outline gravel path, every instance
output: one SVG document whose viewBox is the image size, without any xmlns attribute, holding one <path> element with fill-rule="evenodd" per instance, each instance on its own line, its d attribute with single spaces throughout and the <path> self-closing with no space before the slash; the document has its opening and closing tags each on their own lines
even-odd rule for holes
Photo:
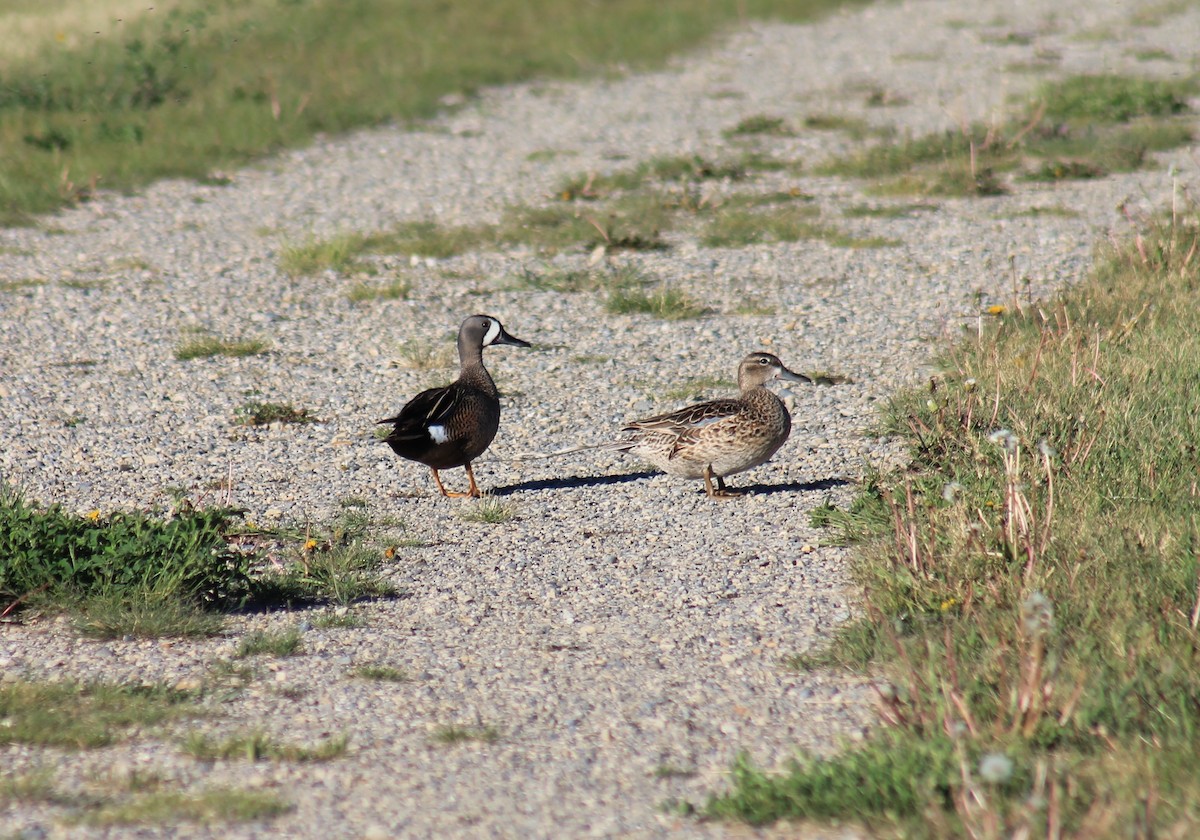
<svg viewBox="0 0 1200 840">
<path fill-rule="evenodd" d="M 814 196 L 824 218 L 852 233 L 898 239 L 897 247 L 852 250 L 815 241 L 711 250 L 680 234 L 666 252 L 611 256 L 704 300 L 714 312 L 693 322 L 607 314 L 597 296 L 514 289 L 513 277 L 547 263 L 521 248 L 417 264 L 385 257 L 380 269 L 414 278 L 410 299 L 353 304 L 345 276 L 288 279 L 277 267 L 282 246 L 345 231 L 373 232 L 412 218 L 454 223 L 495 220 L 509 203 L 539 204 L 566 175 L 623 168 L 654 156 L 694 151 L 712 159 L 742 148 L 721 133 L 749 115 L 840 115 L 920 133 L 1002 114 L 1007 99 L 1049 76 L 1082 72 L 1192 73 L 1200 40 L 1200 8 L 1165 14 L 1159 2 L 1113 4 L 1028 0 L 1007 4 L 925 1 L 881 4 L 809 26 L 755 24 L 660 73 L 584 83 L 545 83 L 495 90 L 421 129 L 384 128 L 326 141 L 234 174 L 228 187 L 163 182 L 136 196 L 106 196 L 30 229 L 0 231 L 0 281 L 39 281 L 0 292 L 0 473 L 34 498 L 80 511 L 165 506 L 176 487 L 199 504 L 232 503 L 265 524 L 328 524 L 345 500 L 366 499 L 373 518 L 396 517 L 423 547 L 400 549 L 388 573 L 406 597 L 362 607 L 363 629 L 313 629 L 309 612 L 231 617 L 226 636 L 206 641 L 86 642 L 57 620 L 2 628 L 0 670 L 5 677 L 109 679 L 198 685 L 250 629 L 305 627 L 303 656 L 257 662 L 258 678 L 195 727 L 220 734 L 257 728 L 292 742 L 349 734 L 348 755 L 324 765 L 194 761 L 172 740 L 144 740 L 83 754 L 3 747 L 5 773 L 48 767 L 64 790 L 87 790 L 101 779 L 152 773 L 191 791 L 221 784 L 280 792 L 297 807 L 270 824 L 179 830 L 192 837 L 429 837 L 746 836 L 747 828 L 701 824 L 662 810 L 673 797 L 698 802 L 722 785 L 737 752 L 774 767 L 801 748 L 824 752 L 861 737 L 874 718 L 865 676 L 788 671 L 780 657 L 821 645 L 856 606 L 844 549 L 823 546 L 808 513 L 825 500 L 848 503 L 864 470 L 897 462 L 896 448 L 869 436 L 880 401 L 927 371 L 931 346 L 1010 294 L 1010 261 L 1041 295 L 1084 276 L 1097 238 L 1125 226 L 1119 207 L 1163 207 L 1177 185 L 1196 185 L 1196 149 L 1176 151 L 1154 169 L 1093 182 L 1021 186 L 1006 198 L 938 201 L 936 208 L 902 218 L 841 218 L 843 209 L 868 200 L 854 181 L 769 172 L 738 190 L 800 189 Z M 739 357 L 765 346 L 796 370 L 830 370 L 853 380 L 830 388 L 795 388 L 793 436 L 772 462 L 730 482 L 754 491 L 736 503 L 710 503 L 697 483 L 668 478 L 608 452 L 518 463 L 514 454 L 606 440 L 628 419 L 682 404 L 662 393 L 693 377 L 732 379 Z M 453 371 L 396 368 L 399 344 L 409 338 L 444 343 L 464 315 L 491 313 L 536 349 L 490 349 L 486 359 L 506 395 L 500 437 L 476 469 L 482 486 L 516 507 L 516 519 L 492 526 L 459 518 L 476 503 L 437 497 L 427 472 L 374 441 L 372 423 Z M 270 341 L 268 355 L 178 362 L 172 352 L 187 328 Z M 63 825 L 50 805 L 10 805 L 3 826 L 19 836 L 122 836 L 125 832 Z M 773 153 L 813 164 L 853 145 L 842 132 L 807 130 L 758 142 Z M 321 424 L 247 430 L 231 420 L 249 396 L 313 410 Z M 430 735 L 446 724 L 495 727 L 496 742 L 440 745 Z M 386 663 L 411 675 L 404 683 L 365 682 L 349 672 L 364 663 Z M 137 837 L 174 836 L 176 829 L 137 828 Z M 1020 215 L 1031 208 L 1068 208 L 1073 214 Z M 569 254 L 554 264 L 580 268 L 588 255 Z M 875 90 L 896 105 L 868 107 Z"/>
</svg>

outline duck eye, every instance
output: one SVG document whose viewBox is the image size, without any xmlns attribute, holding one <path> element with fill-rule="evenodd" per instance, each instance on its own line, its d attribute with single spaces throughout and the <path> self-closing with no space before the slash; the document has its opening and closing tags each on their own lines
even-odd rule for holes
<svg viewBox="0 0 1200 840">
<path fill-rule="evenodd" d="M 771 360 L 767 357 L 759 357 L 759 364 L 764 366 L 768 366 L 771 364 Z"/>
</svg>

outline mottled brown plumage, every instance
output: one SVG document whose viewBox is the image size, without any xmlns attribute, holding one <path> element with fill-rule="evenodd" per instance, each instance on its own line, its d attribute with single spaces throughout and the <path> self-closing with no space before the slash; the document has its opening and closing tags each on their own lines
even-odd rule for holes
<svg viewBox="0 0 1200 840">
<path fill-rule="evenodd" d="M 484 315 L 475 315 L 465 319 L 460 328 L 457 341 L 460 364 L 459 378 L 446 386 L 423 391 L 406 404 L 397 415 L 377 422 L 395 426 L 383 440 L 399 455 L 430 467 L 439 491 L 447 497 L 481 496 L 470 464 L 488 448 L 497 433 L 500 416 L 499 393 L 482 360 L 482 348 L 495 344 L 529 347 L 528 343 L 509 335 L 497 319 Z M 466 493 L 447 491 L 441 481 L 438 470 L 464 466 L 471 485 Z"/>
<path fill-rule="evenodd" d="M 789 437 L 791 426 L 790 415 L 780 399 L 765 387 L 766 382 L 776 379 L 811 382 L 808 377 L 788 370 L 775 355 L 759 351 L 743 357 L 738 370 L 739 397 L 699 403 L 668 413 L 632 422 L 623 429 L 630 437 L 604 445 L 609 449 L 632 453 L 671 475 L 692 479 L 703 478 L 708 496 L 719 498 L 739 495 L 725 488 L 724 477 L 750 469 L 768 461 Z"/>
</svg>

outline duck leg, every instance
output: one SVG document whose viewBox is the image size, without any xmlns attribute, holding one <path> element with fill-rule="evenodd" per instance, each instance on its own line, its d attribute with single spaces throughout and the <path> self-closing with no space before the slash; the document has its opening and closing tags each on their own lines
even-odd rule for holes
<svg viewBox="0 0 1200 840">
<path fill-rule="evenodd" d="M 703 475 L 707 495 L 711 498 L 718 499 L 727 499 L 736 498 L 742 495 L 740 492 L 727 489 L 722 477 L 714 474 L 711 465 L 707 465 Z M 712 482 L 713 477 L 716 481 L 716 489 L 714 489 Z"/>
<path fill-rule="evenodd" d="M 444 496 L 452 498 L 462 498 L 466 497 L 475 498 L 480 498 L 482 494 L 477 485 L 470 462 L 467 462 L 464 466 L 470 482 L 468 492 L 449 491 L 444 488 L 436 469 L 432 469 L 436 483 L 439 489 Z"/>
<path fill-rule="evenodd" d="M 446 490 L 440 478 L 438 469 L 430 468 L 436 485 L 441 494 L 446 497 L 450 497 L 453 495 Z"/>
</svg>

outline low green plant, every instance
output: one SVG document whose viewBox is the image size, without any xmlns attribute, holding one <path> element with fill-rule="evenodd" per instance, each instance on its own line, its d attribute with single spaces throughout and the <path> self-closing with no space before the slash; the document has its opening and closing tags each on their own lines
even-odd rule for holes
<svg viewBox="0 0 1200 840">
<path fill-rule="evenodd" d="M 159 519 L 140 513 L 119 512 L 104 516 L 97 510 L 86 516 L 71 515 L 58 506 L 40 508 L 27 503 L 15 489 L 0 484 L 0 597 L 17 602 L 69 606 L 88 601 L 138 593 L 148 598 L 175 599 L 195 606 L 240 604 L 251 593 L 249 559 L 232 551 L 223 537 L 238 514 L 228 509 L 181 506 L 170 519 Z"/>
<path fill-rule="evenodd" d="M 293 807 L 273 793 L 241 789 L 213 788 L 196 794 L 168 791 L 156 792 L 81 812 L 77 817 L 80 823 L 97 826 L 152 825 L 184 823 L 196 823 L 202 825 L 268 820 L 290 811 Z"/>
<path fill-rule="evenodd" d="M 759 114 L 742 119 L 734 126 L 724 132 L 727 137 L 732 137 L 752 135 L 791 136 L 794 132 L 783 118 L 764 114 Z"/>
<path fill-rule="evenodd" d="M 390 666 L 374 664 L 376 665 L 362 665 L 355 668 L 351 673 L 356 677 L 367 680 L 387 682 L 404 682 L 409 679 L 408 675 L 402 670 Z"/>
<path fill-rule="evenodd" d="M 709 311 L 685 292 L 670 286 L 663 286 L 655 290 L 632 287 L 619 287 L 612 290 L 604 302 L 606 311 L 616 314 L 647 314 L 667 320 L 681 320 L 697 318 Z"/>
<path fill-rule="evenodd" d="M 422 339 L 414 338 L 403 340 L 397 350 L 398 359 L 394 362 L 397 366 L 412 370 L 432 370 L 449 368 L 454 365 L 453 345 L 444 341 L 433 341 Z"/>
<path fill-rule="evenodd" d="M 344 735 L 331 738 L 312 746 L 303 746 L 281 743 L 261 730 L 248 733 L 233 735 L 221 740 L 214 740 L 201 733 L 194 733 L 188 736 L 183 745 L 183 750 L 194 758 L 204 761 L 228 760 L 265 761 L 296 763 L 325 762 L 345 755 L 349 739 Z"/>
<path fill-rule="evenodd" d="M 234 422 L 240 425 L 248 425 L 255 426 L 275 423 L 292 424 L 305 424 L 317 422 L 317 418 L 307 409 L 298 409 L 289 403 L 264 402 L 253 400 L 245 403 L 234 410 Z"/>
<path fill-rule="evenodd" d="M 19 680 L 0 683 L 0 744 L 22 744 L 70 749 L 94 749 L 118 742 L 127 735 L 174 719 L 200 714 L 191 694 L 158 685 L 136 686 L 97 682 L 89 683 L 63 682 L 46 683 Z"/>
<path fill-rule="evenodd" d="M 862 542 L 854 566 L 866 603 L 828 651 L 794 659 L 793 664 L 868 667 L 878 676 L 884 728 L 865 744 L 828 759 L 803 758 L 780 774 L 738 763 L 730 793 L 712 798 L 706 813 L 763 823 L 782 818 L 861 819 L 884 833 L 948 836 L 1149 836 L 1171 831 L 1187 836 L 1200 826 L 1200 781 L 1187 770 L 1200 726 L 1200 648 L 1196 640 L 1200 537 L 1195 512 L 1200 342 L 1188 318 L 1200 300 L 1200 213 L 1190 206 L 1135 233 L 1127 243 L 1102 248 L 1092 277 L 1054 301 L 1025 304 L 1017 294 L 991 326 L 944 353 L 942 375 L 892 401 L 886 431 L 907 438 L 911 461 L 904 470 L 878 477 L 849 511 L 820 507 L 815 518 Z"/>
<path fill-rule="evenodd" d="M 72 608 L 75 628 L 84 635 L 100 639 L 181 637 L 200 638 L 218 635 L 225 625 L 222 617 L 200 607 L 191 601 L 178 597 L 178 593 L 168 587 L 165 591 L 130 591 L 124 587 L 112 587 L 108 591 L 84 598 Z"/>
<path fill-rule="evenodd" d="M 432 736 L 433 740 L 439 743 L 450 745 L 472 742 L 493 743 L 499 740 L 500 732 L 496 727 L 488 725 L 472 726 L 464 726 L 451 724 L 435 727 Z"/>
<path fill-rule="evenodd" d="M 269 344 L 263 340 L 253 339 L 237 340 L 225 339 L 202 333 L 193 333 L 190 337 L 183 340 L 177 345 L 174 353 L 176 360 L 185 361 L 216 356 L 244 357 L 262 354 L 269 349 Z"/>
<path fill-rule="evenodd" d="M 314 627 L 322 629 L 348 629 L 361 628 L 367 626 L 367 620 L 358 613 L 344 608 L 322 611 L 314 616 L 312 622 Z"/>
<path fill-rule="evenodd" d="M 489 524 L 500 524 L 511 521 L 517 517 L 519 509 L 514 503 L 490 496 L 485 496 L 473 504 L 462 509 L 459 513 L 459 518 L 466 522 Z"/>
<path fill-rule="evenodd" d="M 280 269 L 292 277 L 317 274 L 329 270 L 345 275 L 367 270 L 365 265 L 359 258 L 367 237 L 354 233 L 343 233 L 326 240 L 311 238 L 300 244 L 284 246 L 280 252 Z"/>
<path fill-rule="evenodd" d="M 276 631 L 250 631 L 240 641 L 234 655 L 237 658 L 265 655 L 276 657 L 288 657 L 298 655 L 303 652 L 303 634 L 297 627 Z"/>
<path fill-rule="evenodd" d="M 412 293 L 412 283 L 407 277 L 397 277 L 380 284 L 371 284 L 360 282 L 355 283 L 347 294 L 349 300 L 356 303 L 360 303 L 381 300 L 400 300 L 407 299 Z"/>
</svg>

